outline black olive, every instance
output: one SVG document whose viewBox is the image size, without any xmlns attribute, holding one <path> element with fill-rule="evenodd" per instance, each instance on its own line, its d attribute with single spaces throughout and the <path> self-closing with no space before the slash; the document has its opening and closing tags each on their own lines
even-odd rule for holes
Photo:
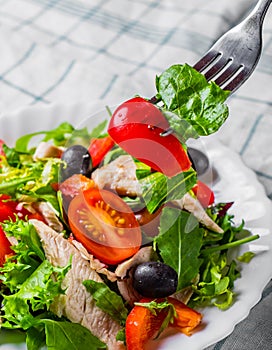
<svg viewBox="0 0 272 350">
<path fill-rule="evenodd" d="M 188 148 L 187 150 L 189 158 L 192 164 L 192 166 L 199 176 L 202 175 L 207 172 L 210 166 L 209 160 L 207 156 L 201 151 L 197 149 L 189 147 Z"/>
<path fill-rule="evenodd" d="M 92 162 L 91 157 L 88 151 L 84 146 L 80 145 L 73 145 L 65 150 L 62 156 L 62 160 L 66 163 L 61 166 L 60 173 L 60 180 L 63 181 L 69 177 L 75 174 L 81 174 L 86 176 L 90 175 L 92 168 Z"/>
<path fill-rule="evenodd" d="M 166 297 L 176 292 L 178 280 L 178 276 L 175 270 L 169 266 L 161 262 L 151 261 L 153 262 L 146 262 L 139 265 L 136 268 L 133 275 L 133 286 L 136 291 L 140 294 L 145 297 L 152 298 L 161 298 Z"/>
</svg>

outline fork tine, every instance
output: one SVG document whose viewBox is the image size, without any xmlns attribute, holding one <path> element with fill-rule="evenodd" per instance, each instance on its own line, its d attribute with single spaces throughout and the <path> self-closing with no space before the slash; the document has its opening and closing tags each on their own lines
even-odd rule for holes
<svg viewBox="0 0 272 350">
<path fill-rule="evenodd" d="M 219 75 L 215 78 L 215 83 L 220 86 L 222 87 L 225 84 L 241 70 L 244 69 L 244 65 L 242 64 L 236 65 L 233 60 L 234 59 L 229 59 L 229 66 Z"/>
<path fill-rule="evenodd" d="M 244 66 L 244 69 L 240 70 L 239 73 L 234 76 L 232 80 L 227 83 L 228 84 L 224 86 L 224 90 L 228 90 L 232 92 L 232 93 L 240 87 L 247 79 L 249 75 L 248 72 L 248 71 Z"/>
<path fill-rule="evenodd" d="M 217 75 L 228 65 L 229 61 L 229 59 L 225 57 L 224 56 L 222 53 L 219 53 L 218 58 L 213 65 L 209 66 L 211 67 L 208 66 L 208 70 L 205 71 L 204 74 L 206 78 L 208 81 L 212 79 Z"/>
<path fill-rule="evenodd" d="M 205 67 L 207 67 L 214 62 L 217 58 L 219 54 L 218 52 L 211 50 L 210 50 L 193 66 L 197 71 L 201 72 L 207 68 Z"/>
</svg>

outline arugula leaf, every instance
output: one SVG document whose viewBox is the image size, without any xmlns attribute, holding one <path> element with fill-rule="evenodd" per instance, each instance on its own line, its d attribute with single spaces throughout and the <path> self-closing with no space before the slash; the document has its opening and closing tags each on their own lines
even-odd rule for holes
<svg viewBox="0 0 272 350">
<path fill-rule="evenodd" d="M 163 101 L 165 109 L 174 113 L 182 120 L 186 120 L 191 125 L 196 132 L 190 131 L 188 136 L 198 135 L 202 136 L 211 134 L 217 131 L 225 121 L 228 116 L 228 108 L 224 102 L 229 95 L 229 92 L 223 90 L 213 82 L 208 83 L 204 76 L 185 63 L 184 65 L 174 65 L 164 71 L 161 75 L 156 77 L 157 99 Z M 177 134 L 181 132 L 180 125 L 175 119 L 166 116 L 172 128 L 177 132 Z"/>
<path fill-rule="evenodd" d="M 178 285 L 177 290 L 181 290 L 183 288 L 192 284 L 192 280 L 198 275 L 201 262 L 199 255 L 202 244 L 203 234 L 203 229 L 199 228 L 199 224 L 197 220 L 193 215 L 175 208 L 166 208 L 163 209 L 160 222 L 160 233 L 154 240 L 154 246 L 156 250 L 158 249 L 163 261 L 174 269 L 178 275 Z M 173 252 L 177 252 L 174 255 Z"/>
<path fill-rule="evenodd" d="M 18 330 L 8 330 L 0 329 L 0 345 L 7 344 L 16 344 L 23 343 L 25 340 L 25 334 L 22 332 Z"/>
<path fill-rule="evenodd" d="M 232 291 L 234 284 L 234 280 L 238 278 L 240 275 L 236 268 L 236 264 L 234 261 L 228 266 L 227 260 L 226 253 L 222 254 L 216 253 L 212 254 L 204 261 L 203 266 L 206 266 L 202 274 L 201 278 L 201 282 L 199 282 L 197 287 L 192 285 L 195 293 L 193 298 L 191 304 L 202 305 L 214 305 L 221 309 L 226 309 L 232 305 L 233 301 L 234 292 Z"/>
<path fill-rule="evenodd" d="M 223 229 L 223 233 L 218 234 L 212 232 L 206 228 L 203 239 L 203 246 L 201 247 L 200 256 L 202 259 L 202 263 L 200 267 L 199 283 L 195 286 L 193 286 L 194 294 L 190 302 L 190 306 L 202 305 L 200 306 L 214 305 L 221 309 L 229 308 L 232 305 L 235 294 L 233 290 L 235 280 L 241 276 L 236 262 L 230 253 L 230 249 L 249 242 L 258 238 L 258 235 L 251 235 L 248 231 L 244 229 L 244 221 L 239 226 L 235 226 L 233 222 L 233 215 L 228 214 L 228 210 L 232 203 L 219 203 L 207 209 L 208 215 Z M 253 254 L 247 253 L 241 259 L 250 260 Z M 236 257 L 238 262 L 240 257 Z"/>
<path fill-rule="evenodd" d="M 120 147 L 116 145 L 115 145 L 112 150 L 109 151 L 105 156 L 103 160 L 103 164 L 105 165 L 108 164 L 118 158 L 119 156 L 129 154 Z"/>
<path fill-rule="evenodd" d="M 250 251 L 246 252 L 242 255 L 238 257 L 237 258 L 238 261 L 246 263 L 249 263 L 256 254 L 253 252 Z"/>
<path fill-rule="evenodd" d="M 38 350 L 43 349 L 46 344 L 46 337 L 44 327 L 44 325 L 41 325 L 41 327 L 38 323 L 38 325 L 34 327 L 34 326 L 27 330 L 26 335 L 26 340 L 27 350 Z"/>
<path fill-rule="evenodd" d="M 142 191 L 142 196 L 146 204 L 147 209 L 151 213 L 155 212 L 162 204 L 168 201 L 176 199 L 180 199 L 193 187 L 196 182 L 196 172 L 192 169 L 188 171 L 180 173 L 173 177 L 169 178 L 163 174 L 159 172 L 150 173 L 150 170 L 148 175 L 143 177 L 139 179 Z M 138 169 L 136 172 L 137 177 L 139 176 Z M 146 175 L 146 170 L 144 174 Z"/>
<path fill-rule="evenodd" d="M 94 128 L 92 130 L 90 134 L 90 138 L 95 138 L 104 137 L 105 135 L 105 129 L 108 122 L 109 121 L 105 120 L 103 121 Z"/>
<path fill-rule="evenodd" d="M 44 319 L 40 321 L 45 325 L 46 340 L 47 350 L 65 350 L 69 349 L 80 350 L 94 350 L 105 349 L 108 347 L 96 337 L 86 328 L 78 324 L 65 321 L 56 321 L 49 319 Z"/>
<path fill-rule="evenodd" d="M 6 158 L 7 161 L 10 166 L 16 167 L 18 166 L 20 162 L 20 158 L 18 152 L 16 152 L 14 148 L 10 148 L 5 144 L 2 145 Z"/>
<path fill-rule="evenodd" d="M 120 324 L 124 325 L 127 317 L 128 311 L 125 306 L 121 297 L 113 291 L 104 283 L 98 282 L 91 280 L 87 280 L 82 283 L 86 288 L 92 295 L 96 302 L 96 305 L 102 310 L 110 315 L 113 319 L 117 320 Z"/>
<path fill-rule="evenodd" d="M 44 137 L 40 140 L 45 142 L 51 140 L 53 140 L 56 145 L 64 145 L 67 139 L 68 136 L 69 138 L 74 131 L 74 127 L 71 124 L 67 122 L 62 122 L 57 128 L 47 131 L 41 131 L 28 134 L 25 135 L 17 139 L 15 146 L 15 150 L 18 152 L 23 153 L 30 153 L 29 148 L 30 141 L 35 137 L 39 135 L 44 135 Z"/>
</svg>

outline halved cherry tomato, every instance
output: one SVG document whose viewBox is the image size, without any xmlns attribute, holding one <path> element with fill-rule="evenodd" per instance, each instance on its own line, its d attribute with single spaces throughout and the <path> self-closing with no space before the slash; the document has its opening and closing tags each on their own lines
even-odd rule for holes
<svg viewBox="0 0 272 350">
<path fill-rule="evenodd" d="M 11 244 L 5 234 L 0 224 L 0 266 L 1 268 L 6 260 L 6 257 L 9 256 L 14 255 L 14 251 L 11 248 Z"/>
<path fill-rule="evenodd" d="M 164 310 L 157 312 L 157 315 L 151 312 L 147 307 L 136 305 L 130 312 L 127 318 L 126 323 L 126 340 L 127 350 L 144 350 L 145 346 L 149 340 L 152 340 L 157 334 L 160 329 L 165 318 L 166 314 Z M 144 303 L 152 301 L 152 299 L 142 298 L 139 303 Z"/>
<path fill-rule="evenodd" d="M 101 163 L 105 156 L 114 145 L 114 141 L 113 140 L 110 136 L 105 136 L 107 137 L 99 138 L 93 138 L 88 149 L 90 156 L 91 154 L 92 162 L 92 166 L 95 167 L 99 165 Z"/>
<path fill-rule="evenodd" d="M 68 211 L 68 217 L 70 226 L 75 238 L 83 244 L 87 250 L 104 263 L 112 265 L 117 264 L 133 255 L 138 251 L 141 244 L 141 231 L 133 213 L 127 204 L 119 197 L 110 191 L 95 189 L 89 189 L 82 192 L 73 199 L 70 203 Z"/>
<path fill-rule="evenodd" d="M 204 208 L 206 208 L 214 203 L 215 199 L 214 193 L 213 192 L 206 184 L 199 180 L 198 179 L 197 183 L 192 189 L 193 192 L 203 207 Z"/>
<path fill-rule="evenodd" d="M 199 325 L 202 319 L 202 314 L 195 310 L 189 307 L 183 303 L 176 299 L 171 297 L 166 298 L 170 303 L 174 305 L 177 316 L 174 320 L 173 324 L 170 324 L 170 326 L 175 328 L 188 336 L 190 336 L 195 328 Z"/>
<path fill-rule="evenodd" d="M 122 148 L 130 154 L 155 170 L 163 173 L 167 176 L 171 177 L 183 171 L 189 170 L 191 163 L 189 158 L 184 148 L 174 134 L 170 134 L 167 136 L 161 136 L 161 133 L 169 128 L 169 123 L 158 108 L 154 105 L 141 97 L 137 97 L 127 101 L 122 104 L 115 110 L 109 123 L 108 132 L 114 141 Z"/>
</svg>

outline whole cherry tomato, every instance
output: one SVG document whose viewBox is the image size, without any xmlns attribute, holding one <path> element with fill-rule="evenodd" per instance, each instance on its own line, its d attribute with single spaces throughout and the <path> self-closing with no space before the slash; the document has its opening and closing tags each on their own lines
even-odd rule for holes
<svg viewBox="0 0 272 350">
<path fill-rule="evenodd" d="M 197 183 L 192 189 L 193 192 L 203 207 L 206 208 L 214 203 L 215 199 L 214 193 L 213 192 L 206 184 L 199 180 L 198 179 Z"/>
<path fill-rule="evenodd" d="M 117 264 L 135 254 L 139 249 L 142 237 L 139 225 L 133 213 L 129 207 L 120 197 L 109 191 L 96 189 L 94 188 L 82 192 L 73 198 L 69 205 L 68 214 L 69 223 L 72 231 L 76 239 L 82 243 L 88 251 L 104 263 L 112 265 Z"/>
<path fill-rule="evenodd" d="M 127 101 L 122 104 L 115 110 L 109 123 L 108 132 L 114 141 L 122 148 L 131 155 L 149 166 L 155 170 L 163 173 L 167 176 L 171 177 L 183 171 L 189 170 L 191 163 L 189 158 L 183 146 L 174 134 L 170 134 L 166 136 L 160 135 L 169 128 L 169 124 L 163 114 L 155 105 L 140 97 L 136 97 Z"/>
</svg>

